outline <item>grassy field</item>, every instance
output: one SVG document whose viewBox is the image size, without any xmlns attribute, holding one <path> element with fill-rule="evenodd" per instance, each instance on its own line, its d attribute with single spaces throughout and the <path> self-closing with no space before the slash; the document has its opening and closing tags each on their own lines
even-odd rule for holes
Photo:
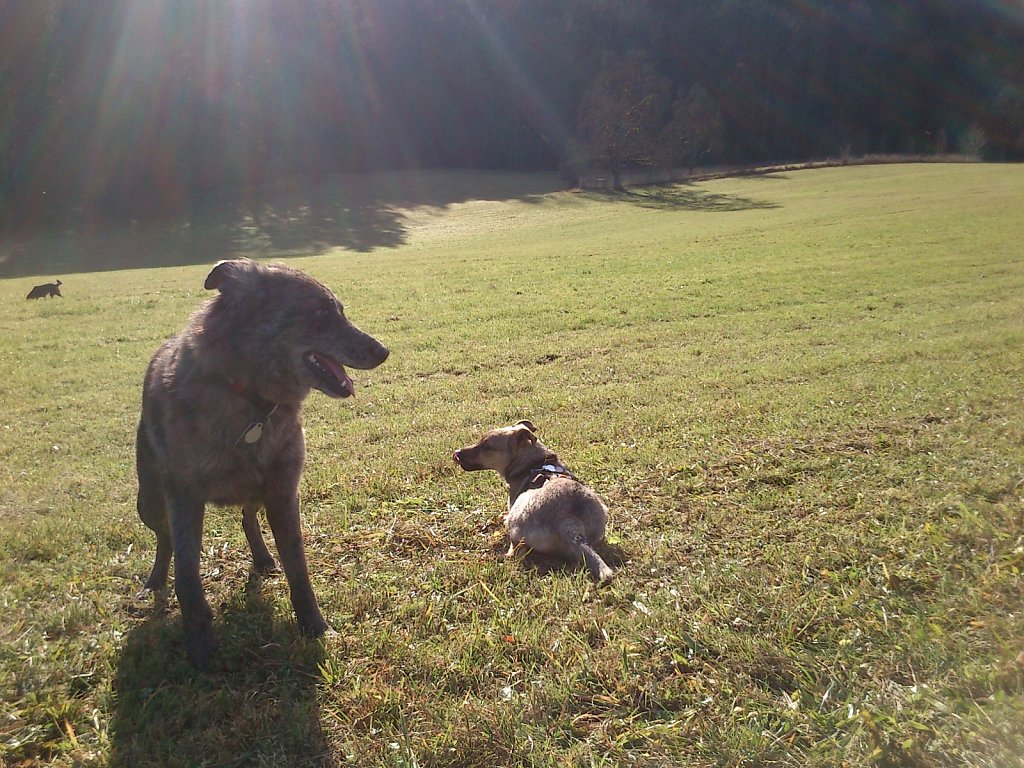
<svg viewBox="0 0 1024 768">
<path fill-rule="evenodd" d="M 312 256 L 288 258 L 335 289 L 353 320 L 392 348 L 384 367 L 356 375 L 357 399 L 339 402 L 314 393 L 304 410 L 309 457 L 301 491 L 307 544 L 320 604 L 338 634 L 319 643 L 297 636 L 283 578 L 253 578 L 236 509 L 214 509 L 207 515 L 203 570 L 222 650 L 211 673 L 188 668 L 174 596 L 165 612 L 135 597 L 151 564 L 155 540 L 135 516 L 133 446 L 143 370 L 150 354 L 206 296 L 201 286 L 212 260 L 234 252 L 275 258 L 274 241 L 191 233 L 196 251 L 174 251 L 179 241 L 135 239 L 121 264 L 172 262 L 176 267 L 56 274 L 39 244 L 40 274 L 64 279 L 64 298 L 29 302 L 31 244 L 22 244 L 20 277 L 0 280 L 0 605 L 0 759 L 10 766 L 355 766 L 1020 765 L 1024 753 L 1024 167 L 908 165 L 815 170 L 604 195 L 538 192 L 522 184 L 475 199 L 471 190 L 373 198 L 391 228 L 382 241 L 296 235 Z M 584 573 L 502 559 L 504 490 L 494 473 L 461 473 L 449 455 L 487 428 L 531 418 L 546 442 L 610 504 L 609 553 L 620 571 L 612 585 L 597 591 Z"/>
</svg>

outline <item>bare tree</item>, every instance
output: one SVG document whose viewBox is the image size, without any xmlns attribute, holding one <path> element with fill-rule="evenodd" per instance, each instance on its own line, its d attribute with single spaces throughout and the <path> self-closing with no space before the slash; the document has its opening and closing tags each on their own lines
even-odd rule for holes
<svg viewBox="0 0 1024 768">
<path fill-rule="evenodd" d="M 959 144 L 961 153 L 975 160 L 981 160 L 987 141 L 984 129 L 976 123 L 972 123 L 961 137 Z"/>
<path fill-rule="evenodd" d="M 579 116 L 579 129 L 585 140 L 591 161 L 603 165 L 611 171 L 615 189 L 622 189 L 621 172 L 629 166 L 654 165 L 658 154 L 658 142 L 663 128 L 671 82 L 659 74 L 649 56 L 642 52 L 635 52 L 623 58 L 613 54 L 607 57 L 602 67 L 583 96 Z"/>
<path fill-rule="evenodd" d="M 723 119 L 709 92 L 702 84 L 695 84 L 675 100 L 672 109 L 672 116 L 662 133 L 662 147 L 668 165 L 685 165 L 690 171 L 710 154 L 719 151 L 722 145 Z"/>
</svg>

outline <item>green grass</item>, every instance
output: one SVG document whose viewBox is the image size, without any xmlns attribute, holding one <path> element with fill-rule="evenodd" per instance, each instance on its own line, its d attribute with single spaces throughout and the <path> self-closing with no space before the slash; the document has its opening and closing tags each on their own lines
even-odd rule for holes
<svg viewBox="0 0 1024 768">
<path fill-rule="evenodd" d="M 574 193 L 454 194 L 374 203 L 390 212 L 391 247 L 309 248 L 317 256 L 289 260 L 335 288 L 353 320 L 393 349 L 384 367 L 356 375 L 357 399 L 341 403 L 313 394 L 304 410 L 309 457 L 301 492 L 315 590 L 337 635 L 319 643 L 297 636 L 283 579 L 253 580 L 237 511 L 214 509 L 207 515 L 203 572 L 222 648 L 213 672 L 199 675 L 187 667 L 174 597 L 165 613 L 134 597 L 150 567 L 155 542 L 134 513 L 133 441 L 143 372 L 150 353 L 198 306 L 209 264 L 62 275 L 65 299 L 25 302 L 31 277 L 0 281 L 0 605 L 0 756 L 10 765 L 224 766 L 1011 765 L 1024 761 L 1024 354 L 1024 169 L 1015 166 L 909 165 L 816 170 L 605 195 Z M 582 572 L 547 572 L 501 558 L 504 491 L 496 474 L 458 472 L 449 454 L 485 429 L 523 418 L 534 420 L 546 442 L 608 501 L 620 573 L 610 587 L 596 591 Z"/>
</svg>

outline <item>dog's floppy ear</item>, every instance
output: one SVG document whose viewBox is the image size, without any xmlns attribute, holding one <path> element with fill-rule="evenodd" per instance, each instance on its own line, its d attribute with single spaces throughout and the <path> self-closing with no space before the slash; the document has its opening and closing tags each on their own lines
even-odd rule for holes
<svg viewBox="0 0 1024 768">
<path fill-rule="evenodd" d="M 524 428 L 518 429 L 515 433 L 515 440 L 520 443 L 528 442 L 532 444 L 536 444 L 538 440 L 537 436 L 534 434 L 532 422 L 524 421 L 520 421 L 515 426 Z"/>
<path fill-rule="evenodd" d="M 235 259 L 233 260 L 222 260 L 215 265 L 205 280 L 204 288 L 208 290 L 218 290 L 223 291 L 223 287 L 231 281 L 246 273 L 253 262 L 248 259 Z"/>
<path fill-rule="evenodd" d="M 522 420 L 517 422 L 516 426 L 523 426 L 527 428 L 531 433 L 536 433 L 536 428 L 532 422 L 527 420 Z"/>
</svg>

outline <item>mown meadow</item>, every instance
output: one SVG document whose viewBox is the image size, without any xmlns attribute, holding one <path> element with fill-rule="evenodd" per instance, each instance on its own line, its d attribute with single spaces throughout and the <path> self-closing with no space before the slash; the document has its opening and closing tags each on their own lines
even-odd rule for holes
<svg viewBox="0 0 1024 768">
<path fill-rule="evenodd" d="M 0 760 L 11 766 L 723 766 L 1014 765 L 1024 759 L 1024 167 L 974 164 L 870 166 L 799 171 L 611 193 L 565 192 L 494 176 L 477 199 L 471 177 L 440 177 L 422 194 L 375 192 L 372 209 L 329 201 L 326 218 L 271 217 L 168 236 L 60 238 L 67 259 L 54 262 L 52 239 L 19 244 L 19 275 L 0 280 L 0 702 Z M 203 575 L 222 648 L 212 670 L 201 675 L 187 665 L 173 592 L 163 608 L 138 597 L 156 542 L 135 515 L 134 440 L 143 373 L 150 354 L 207 296 L 201 284 L 215 259 L 242 254 L 303 268 L 335 290 L 353 321 L 389 345 L 392 357 L 378 370 L 354 373 L 357 397 L 339 402 L 314 393 L 304 408 L 309 457 L 300 494 L 314 587 L 336 634 L 317 642 L 297 635 L 283 577 L 253 577 L 237 510 L 210 508 L 205 521 Z M 583 571 L 503 558 L 504 488 L 494 473 L 463 473 L 450 453 L 490 428 L 525 418 L 612 510 L 606 551 L 619 572 L 611 585 L 597 590 Z M 64 298 L 25 301 L 29 288 L 61 277 Z M 43 270 L 25 269 L 36 248 Z"/>
</svg>

